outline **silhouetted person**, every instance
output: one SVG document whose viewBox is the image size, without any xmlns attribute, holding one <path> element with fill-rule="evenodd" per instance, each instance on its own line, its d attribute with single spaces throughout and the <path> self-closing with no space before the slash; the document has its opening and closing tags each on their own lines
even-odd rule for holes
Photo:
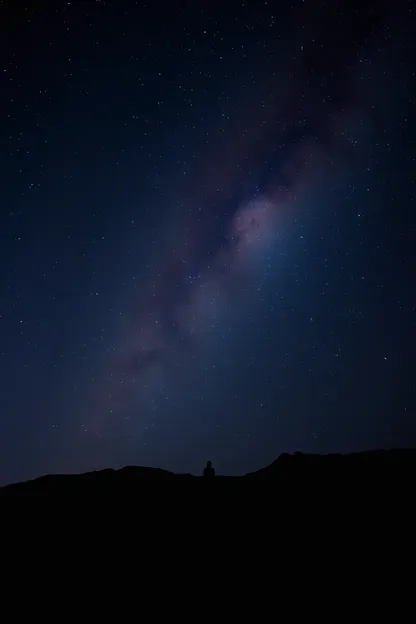
<svg viewBox="0 0 416 624">
<path fill-rule="evenodd" d="M 212 466 L 212 462 L 210 461 L 208 461 L 204 470 L 203 476 L 206 477 L 215 477 L 215 471 L 213 467 Z"/>
</svg>

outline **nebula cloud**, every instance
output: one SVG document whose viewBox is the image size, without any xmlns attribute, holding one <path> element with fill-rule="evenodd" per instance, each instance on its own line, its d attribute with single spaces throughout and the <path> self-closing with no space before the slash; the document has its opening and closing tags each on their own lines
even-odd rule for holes
<svg viewBox="0 0 416 624">
<path fill-rule="evenodd" d="M 306 50 L 260 85 L 253 104 L 236 114 L 238 121 L 218 143 L 216 149 L 193 175 L 187 196 L 185 187 L 182 205 L 168 244 L 159 250 L 158 261 L 149 268 L 148 284 L 132 304 L 132 312 L 115 359 L 108 395 L 112 413 L 131 400 L 139 407 L 141 398 L 152 383 L 161 384 L 185 362 L 192 367 L 207 334 L 220 327 L 224 311 L 239 306 L 240 291 L 249 288 L 279 244 L 279 232 L 300 194 L 341 155 L 343 159 L 353 157 L 356 132 L 362 132 L 363 114 L 368 116 L 367 103 L 359 97 L 354 78 L 359 70 L 353 49 L 347 52 L 340 46 L 339 58 L 334 58 L 333 83 L 320 82 L 321 53 Z M 267 172 L 266 165 L 271 154 L 280 160 L 280 167 Z M 258 180 L 247 193 L 247 179 Z"/>
</svg>

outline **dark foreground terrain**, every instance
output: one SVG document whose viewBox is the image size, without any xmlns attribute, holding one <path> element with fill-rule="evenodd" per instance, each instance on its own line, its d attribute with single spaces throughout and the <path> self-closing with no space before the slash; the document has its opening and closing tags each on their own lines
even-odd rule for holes
<svg viewBox="0 0 416 624">
<path fill-rule="evenodd" d="M 371 491 L 375 488 L 399 489 L 412 482 L 416 474 L 416 450 L 374 451 L 344 455 L 311 455 L 296 453 L 292 455 L 284 454 L 267 467 L 240 477 L 224 477 L 220 475 L 212 479 L 203 479 L 204 482 L 245 481 L 272 481 L 280 488 L 305 487 L 309 490 L 322 487 L 336 492 L 340 487 L 367 488 Z M 13 484 L 0 488 L 0 495 L 14 494 L 19 495 L 31 494 L 106 493 L 111 492 L 134 494 L 138 485 L 148 481 L 177 479 L 198 482 L 202 479 L 185 473 L 177 474 L 159 469 L 131 466 L 117 470 L 109 469 L 77 475 L 48 475 L 29 481 Z"/>
</svg>

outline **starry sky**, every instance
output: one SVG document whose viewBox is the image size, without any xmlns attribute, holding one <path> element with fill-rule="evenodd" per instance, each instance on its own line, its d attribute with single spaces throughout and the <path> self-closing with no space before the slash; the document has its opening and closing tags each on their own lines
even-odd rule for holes
<svg viewBox="0 0 416 624">
<path fill-rule="evenodd" d="M 344 452 L 415 445 L 416 266 L 414 73 L 412 36 L 415 9 L 411 2 L 344 0 L 241 1 L 135 2 L 120 0 L 19 2 L 1 0 L 0 9 L 0 484 L 44 474 L 137 464 L 200 474 L 208 458 L 220 474 L 241 474 L 272 462 L 281 452 Z"/>
</svg>

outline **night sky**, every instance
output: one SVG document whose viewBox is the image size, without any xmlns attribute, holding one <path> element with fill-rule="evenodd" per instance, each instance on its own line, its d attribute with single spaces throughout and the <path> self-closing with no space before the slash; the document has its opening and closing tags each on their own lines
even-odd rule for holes
<svg viewBox="0 0 416 624">
<path fill-rule="evenodd" d="M 236 2 L 191 0 L 187 2 L 65 1 L 22 2 L 1 0 L 0 17 L 0 483 L 53 473 L 137 464 L 200 474 L 208 458 L 220 474 L 239 474 L 265 466 L 283 452 L 344 452 L 416 445 L 416 292 L 415 143 L 413 42 L 415 8 L 411 2 L 348 0 Z"/>
</svg>

